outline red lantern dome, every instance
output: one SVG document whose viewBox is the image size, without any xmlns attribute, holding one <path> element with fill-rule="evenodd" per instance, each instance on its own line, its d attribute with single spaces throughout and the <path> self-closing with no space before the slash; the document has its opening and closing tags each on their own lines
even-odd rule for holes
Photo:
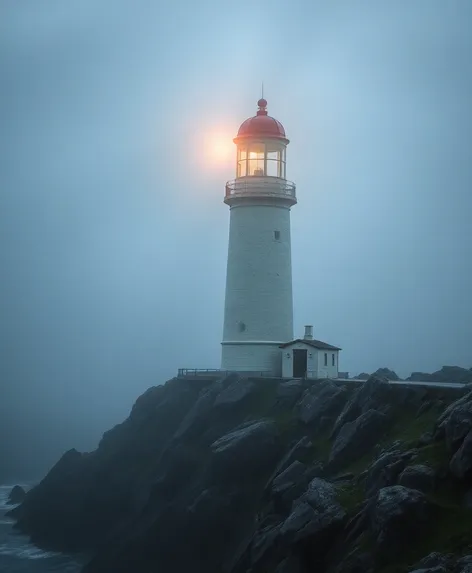
<svg viewBox="0 0 472 573">
<path fill-rule="evenodd" d="M 256 116 L 250 118 L 244 121 L 239 128 L 235 143 L 244 138 L 267 138 L 283 140 L 288 143 L 283 125 L 276 119 L 268 115 L 266 109 L 267 105 L 267 101 L 262 98 L 256 103 L 259 107 Z"/>
</svg>

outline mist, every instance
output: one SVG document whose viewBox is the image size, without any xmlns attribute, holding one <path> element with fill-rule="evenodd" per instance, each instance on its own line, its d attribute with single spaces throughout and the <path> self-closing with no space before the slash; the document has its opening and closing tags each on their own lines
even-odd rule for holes
<svg viewBox="0 0 472 573">
<path fill-rule="evenodd" d="M 471 368 L 472 308 L 472 201 L 471 112 L 472 84 L 472 7 L 468 1 L 425 0 L 389 2 L 272 2 L 269 6 L 244 1 L 229 5 L 216 1 L 165 3 L 142 0 L 23 0 L 5 0 L 0 8 L 1 132 L 0 250 L 2 265 L 1 314 L 0 479 L 38 478 L 65 449 L 93 450 L 104 431 L 125 418 L 139 393 L 174 376 L 179 367 L 218 368 L 220 360 L 229 212 L 223 201 L 225 181 L 234 177 L 234 157 L 214 159 L 207 143 L 215 133 L 231 140 L 243 120 L 255 113 L 262 80 L 269 113 L 284 123 L 289 139 L 287 177 L 296 182 L 299 204 L 292 209 L 292 232 L 295 335 L 302 335 L 304 324 L 313 324 L 315 337 L 341 347 L 340 369 L 354 374 L 386 366 L 405 376 L 414 370 L 433 371 L 448 363 Z"/>
</svg>

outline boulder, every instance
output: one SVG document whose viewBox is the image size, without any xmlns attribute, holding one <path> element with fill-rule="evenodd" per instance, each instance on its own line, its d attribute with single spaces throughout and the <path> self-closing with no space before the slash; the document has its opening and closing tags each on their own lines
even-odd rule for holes
<svg viewBox="0 0 472 573">
<path fill-rule="evenodd" d="M 455 573 L 472 573 L 472 555 L 466 555 L 457 560 L 457 561 L 454 569 Z"/>
<path fill-rule="evenodd" d="M 272 488 L 272 497 L 274 504 L 274 510 L 279 513 L 286 515 L 292 506 L 293 502 L 298 498 L 306 491 L 309 484 L 315 477 L 319 478 L 323 473 L 323 466 L 320 464 L 315 464 L 311 466 L 307 466 L 299 462 L 295 462 L 275 479 Z"/>
<path fill-rule="evenodd" d="M 361 380 L 368 380 L 370 378 L 370 374 L 363 372 L 357 375 L 359 376 L 356 376 L 356 379 Z"/>
<path fill-rule="evenodd" d="M 274 479 L 271 489 L 271 494 L 274 501 L 274 510 L 280 512 L 286 512 L 290 507 L 293 501 L 301 495 L 305 491 L 310 480 L 314 477 L 313 472 L 304 464 L 298 461 L 295 461 Z"/>
<path fill-rule="evenodd" d="M 305 384 L 303 380 L 299 379 L 292 379 L 294 380 L 283 381 L 279 384 L 277 389 L 276 396 L 278 402 L 283 404 L 284 407 L 291 408 L 300 398 L 305 388 Z"/>
<path fill-rule="evenodd" d="M 370 466 L 367 471 L 365 482 L 365 487 L 366 495 L 369 497 L 378 492 L 381 488 L 397 484 L 398 477 L 412 457 L 412 453 L 408 452 L 404 452 L 395 449 L 381 454 Z"/>
<path fill-rule="evenodd" d="M 450 461 L 449 467 L 452 474 L 459 479 L 464 479 L 469 478 L 472 474 L 472 430 L 469 431 L 461 445 L 455 453 Z"/>
<path fill-rule="evenodd" d="M 297 555 L 293 554 L 293 549 L 300 543 L 307 541 L 309 548 L 321 557 L 325 554 L 335 534 L 342 526 L 346 514 L 337 501 L 335 487 L 324 480 L 315 477 L 309 484 L 305 492 L 293 502 L 291 511 L 287 518 L 281 523 L 270 523 L 256 532 L 253 538 L 249 552 L 249 564 L 241 570 L 255 572 L 273 571 L 277 565 L 281 567 L 280 571 L 293 573 L 288 564 L 294 565 L 298 563 Z"/>
<path fill-rule="evenodd" d="M 236 375 L 232 375 L 232 377 L 229 381 L 229 385 L 218 394 L 214 403 L 215 408 L 223 408 L 232 407 L 244 403 L 257 389 L 256 383 L 248 379 L 244 379 L 240 378 Z"/>
<path fill-rule="evenodd" d="M 210 447 L 212 454 L 213 468 L 219 476 L 222 471 L 225 476 L 237 479 L 244 475 L 267 469 L 268 464 L 274 462 L 281 450 L 278 432 L 275 423 L 270 420 L 259 420 L 245 423 L 234 430 L 224 435 L 214 442 Z"/>
<path fill-rule="evenodd" d="M 353 421 L 361 415 L 371 409 L 377 410 L 383 413 L 387 412 L 393 402 L 392 395 L 393 390 L 387 379 L 379 377 L 371 376 L 368 380 L 356 389 L 350 399 L 346 404 L 336 420 L 332 433 L 334 439 L 344 424 Z M 400 389 L 396 388 L 397 392 Z"/>
<path fill-rule="evenodd" d="M 420 490 L 425 493 L 428 493 L 434 490 L 435 484 L 435 473 L 433 469 L 428 466 L 421 464 L 417 464 L 415 465 L 407 466 L 400 475 L 398 481 L 399 484 L 408 488 Z"/>
<path fill-rule="evenodd" d="M 397 485 L 382 488 L 378 493 L 369 507 L 371 529 L 376 539 L 376 544 L 381 555 L 388 558 L 396 556 L 404 545 L 412 543 L 426 527 L 432 516 L 432 506 L 423 493 L 417 490 Z"/>
<path fill-rule="evenodd" d="M 338 386 L 332 381 L 326 380 L 318 383 L 307 389 L 297 407 L 297 416 L 300 421 L 305 424 L 318 424 L 322 417 L 328 417 L 337 416 L 343 407 L 346 399 L 346 388 Z"/>
<path fill-rule="evenodd" d="M 440 439 L 445 438 L 449 448 L 453 453 L 458 449 L 465 437 L 472 428 L 472 392 L 469 393 L 449 405 L 437 420 L 434 433 L 435 439 Z"/>
<path fill-rule="evenodd" d="M 384 368 L 380 368 L 373 373 L 372 376 L 381 377 L 381 378 L 385 378 L 388 380 L 395 381 L 399 381 L 401 380 L 395 372 L 389 368 L 383 367 Z"/>
<path fill-rule="evenodd" d="M 7 504 L 12 505 L 16 505 L 21 503 L 24 501 L 26 494 L 25 490 L 20 486 L 19 485 L 15 485 L 10 492 L 7 502 Z"/>
<path fill-rule="evenodd" d="M 284 543 L 296 543 L 310 537 L 310 544 L 315 545 L 317 541 L 325 540 L 341 527 L 346 517 L 346 513 L 337 500 L 336 489 L 332 484 L 320 478 L 314 478 L 310 483 L 305 493 L 293 502 L 292 510 L 290 514 L 280 527 L 279 534 Z"/>
<path fill-rule="evenodd" d="M 406 380 L 411 381 L 426 381 L 435 382 L 468 383 L 472 382 L 472 371 L 458 366 L 443 366 L 441 369 L 431 374 L 422 372 L 413 372 L 411 376 Z"/>
<path fill-rule="evenodd" d="M 266 484 L 265 491 L 269 491 L 272 487 L 272 484 L 277 475 L 281 473 L 290 465 L 295 461 L 306 461 L 306 457 L 311 459 L 310 453 L 311 454 L 313 450 L 313 445 L 308 436 L 304 436 L 293 444 L 277 465 L 274 471 Z"/>
<path fill-rule="evenodd" d="M 331 450 L 328 463 L 331 468 L 337 468 L 350 463 L 366 454 L 384 432 L 388 423 L 387 415 L 372 409 L 362 414 L 354 421 L 345 423 L 338 433 Z"/>
<path fill-rule="evenodd" d="M 452 556 L 444 554 L 437 552 L 432 552 L 418 562 L 413 568 L 411 572 L 420 570 L 421 571 L 429 571 L 434 570 L 439 567 L 444 569 L 448 569 L 452 566 L 453 560 Z"/>
<path fill-rule="evenodd" d="M 306 472 L 308 466 L 298 461 L 294 461 L 291 465 L 278 475 L 274 480 L 272 484 L 272 495 L 278 495 L 283 494 L 286 490 L 290 488 L 299 481 Z"/>
</svg>

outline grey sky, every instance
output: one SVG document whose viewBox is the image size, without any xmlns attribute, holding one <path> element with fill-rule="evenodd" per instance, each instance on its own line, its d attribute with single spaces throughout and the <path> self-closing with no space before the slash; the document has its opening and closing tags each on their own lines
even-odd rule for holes
<svg viewBox="0 0 472 573">
<path fill-rule="evenodd" d="M 293 270 L 296 335 L 306 323 L 314 324 L 315 337 L 343 347 L 340 368 L 355 373 L 385 365 L 406 376 L 413 370 L 433 371 L 446 363 L 472 367 L 472 200 L 471 113 L 472 89 L 472 4 L 467 0 L 430 0 L 302 2 L 162 2 L 139 0 L 3 0 L 0 9 L 0 59 L 2 83 L 2 172 L 0 223 L 2 268 L 2 362 L 7 414 L 2 417 L 21 442 L 17 457 L 42 456 L 52 461 L 63 447 L 93 447 L 100 432 L 124 417 L 139 392 L 172 376 L 178 367 L 215 367 L 219 365 L 229 213 L 222 201 L 225 180 L 234 177 L 232 160 L 211 166 L 205 142 L 215 131 L 233 136 L 241 122 L 255 112 L 262 79 L 270 113 L 284 124 L 289 138 L 288 177 L 297 183 L 299 203 L 292 211 Z"/>
</svg>

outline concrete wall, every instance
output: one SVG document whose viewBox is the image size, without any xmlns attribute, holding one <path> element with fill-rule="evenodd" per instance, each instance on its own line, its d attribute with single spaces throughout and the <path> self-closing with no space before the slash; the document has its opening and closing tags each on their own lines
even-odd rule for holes
<svg viewBox="0 0 472 573">
<path fill-rule="evenodd" d="M 227 370 L 266 370 L 269 364 L 275 365 L 275 348 L 277 347 L 279 376 L 281 371 L 279 344 L 293 338 L 293 315 L 290 216 L 290 207 L 270 199 L 245 200 L 231 206 L 225 302 L 221 368 Z"/>
<path fill-rule="evenodd" d="M 317 372 L 317 378 L 337 378 L 338 376 L 339 351 L 327 350 L 321 350 L 320 348 L 317 352 L 318 357 L 317 361 L 318 365 Z M 327 356 L 327 364 L 325 367 L 325 353 Z M 332 364 L 332 357 L 334 353 L 334 367 Z"/>
<path fill-rule="evenodd" d="M 228 343 L 222 343 L 222 369 L 243 372 L 257 372 L 266 371 L 268 375 L 280 377 L 282 375 L 281 354 L 280 343 L 266 344 L 258 344 L 251 342 L 234 344 Z"/>
</svg>

